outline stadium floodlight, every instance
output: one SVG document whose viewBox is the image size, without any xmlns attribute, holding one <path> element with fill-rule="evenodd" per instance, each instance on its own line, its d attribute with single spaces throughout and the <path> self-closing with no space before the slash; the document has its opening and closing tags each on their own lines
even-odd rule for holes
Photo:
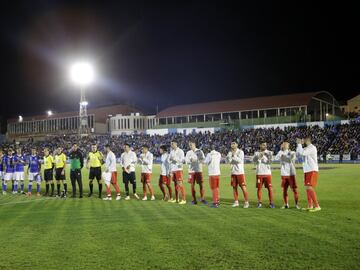
<svg viewBox="0 0 360 270">
<path fill-rule="evenodd" d="M 326 113 L 326 117 L 330 116 L 329 115 L 329 113 Z"/>
<path fill-rule="evenodd" d="M 74 83 L 79 85 L 83 87 L 88 85 L 92 83 L 94 79 L 94 71 L 93 67 L 90 63 L 86 62 L 76 62 L 71 66 L 70 73 L 71 78 Z"/>
<path fill-rule="evenodd" d="M 73 64 L 70 69 L 70 76 L 74 84 L 80 86 L 80 99 L 79 106 L 80 104 L 79 117 L 79 135 L 85 135 L 89 133 L 88 125 L 89 121 L 88 120 L 87 109 L 88 103 L 85 97 L 85 88 L 89 85 L 94 81 L 95 73 L 93 67 L 89 62 L 85 61 L 81 61 Z"/>
<path fill-rule="evenodd" d="M 20 114 L 18 117 L 18 122 L 23 122 L 23 118 Z"/>
<path fill-rule="evenodd" d="M 54 113 L 50 110 L 48 110 L 47 113 L 48 116 L 52 116 L 53 114 Z"/>
</svg>

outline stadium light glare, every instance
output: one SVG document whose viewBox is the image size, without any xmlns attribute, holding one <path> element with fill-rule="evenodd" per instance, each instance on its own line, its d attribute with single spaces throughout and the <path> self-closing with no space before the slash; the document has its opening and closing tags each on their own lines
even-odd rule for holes
<svg viewBox="0 0 360 270">
<path fill-rule="evenodd" d="M 52 116 L 53 114 L 54 113 L 50 110 L 48 110 L 47 113 L 48 116 Z"/>
<path fill-rule="evenodd" d="M 19 114 L 18 121 L 19 122 L 23 122 L 23 117 L 20 115 Z"/>
<path fill-rule="evenodd" d="M 88 104 L 88 102 L 87 101 L 84 101 L 80 102 L 80 105 L 85 106 L 89 105 Z"/>
<path fill-rule="evenodd" d="M 70 76 L 73 82 L 78 85 L 84 87 L 92 83 L 95 75 L 93 67 L 89 62 L 76 62 L 71 66 L 70 71 Z"/>
<path fill-rule="evenodd" d="M 326 117 L 330 116 L 329 115 L 329 113 L 326 113 Z"/>
</svg>

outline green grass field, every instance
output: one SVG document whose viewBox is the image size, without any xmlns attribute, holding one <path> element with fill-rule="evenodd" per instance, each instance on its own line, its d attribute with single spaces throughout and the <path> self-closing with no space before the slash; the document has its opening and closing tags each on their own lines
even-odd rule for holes
<svg viewBox="0 0 360 270">
<path fill-rule="evenodd" d="M 276 209 L 256 209 L 256 197 L 254 171 L 250 165 L 246 166 L 247 179 L 251 205 L 251 209 L 231 208 L 232 192 L 229 183 L 229 166 L 223 165 L 220 191 L 222 200 L 220 208 L 214 209 L 201 205 L 196 206 L 171 204 L 161 201 L 160 191 L 157 184 L 159 166 L 154 168 L 153 181 L 158 201 L 103 201 L 96 198 L 66 199 L 27 197 L 23 195 L 0 195 L 0 269 L 360 269 L 358 255 L 360 251 L 360 165 L 339 165 L 322 165 L 317 190 L 322 212 L 310 213 L 293 209 L 283 210 L 279 209 L 282 204 L 279 171 L 274 169 L 273 178 Z M 298 169 L 298 181 L 301 205 L 306 206 L 306 198 L 302 183 L 302 172 Z M 188 200 L 190 203 L 190 188 L 186 183 Z M 207 196 L 210 201 L 210 192 L 206 180 Z M 88 180 L 84 181 L 85 193 L 88 189 Z M 264 191 L 264 205 L 267 204 L 267 193 Z M 138 193 L 142 195 L 142 188 L 139 184 Z M 290 192 L 290 202 L 293 207 L 293 198 Z M 88 178 L 85 170 L 83 179 Z M 121 181 L 121 192 L 124 186 Z"/>
</svg>

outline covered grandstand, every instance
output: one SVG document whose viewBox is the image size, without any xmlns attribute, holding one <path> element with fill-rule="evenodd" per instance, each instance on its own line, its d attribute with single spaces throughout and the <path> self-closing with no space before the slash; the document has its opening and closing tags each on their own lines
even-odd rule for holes
<svg viewBox="0 0 360 270">
<path fill-rule="evenodd" d="M 184 127 L 211 127 L 226 125 L 238 126 L 264 124 L 287 123 L 299 122 L 322 121 L 327 121 L 341 118 L 341 111 L 338 102 L 331 93 L 324 91 L 318 92 L 314 92 L 284 95 L 261 97 L 250 98 L 220 101 L 192 104 L 172 106 L 161 111 L 157 114 L 158 122 L 158 128 L 168 128 L 181 126 Z"/>
</svg>

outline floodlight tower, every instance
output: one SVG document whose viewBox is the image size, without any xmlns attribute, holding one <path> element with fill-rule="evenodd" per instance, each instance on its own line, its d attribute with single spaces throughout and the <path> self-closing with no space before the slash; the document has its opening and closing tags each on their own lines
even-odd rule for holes
<svg viewBox="0 0 360 270">
<path fill-rule="evenodd" d="M 80 99 L 79 106 L 80 104 L 79 113 L 79 135 L 87 135 L 89 132 L 88 122 L 87 107 L 88 103 L 85 96 L 85 91 L 86 87 L 93 81 L 94 77 L 94 71 L 92 65 L 86 62 L 76 62 L 71 68 L 71 77 L 74 83 L 80 87 Z"/>
</svg>

